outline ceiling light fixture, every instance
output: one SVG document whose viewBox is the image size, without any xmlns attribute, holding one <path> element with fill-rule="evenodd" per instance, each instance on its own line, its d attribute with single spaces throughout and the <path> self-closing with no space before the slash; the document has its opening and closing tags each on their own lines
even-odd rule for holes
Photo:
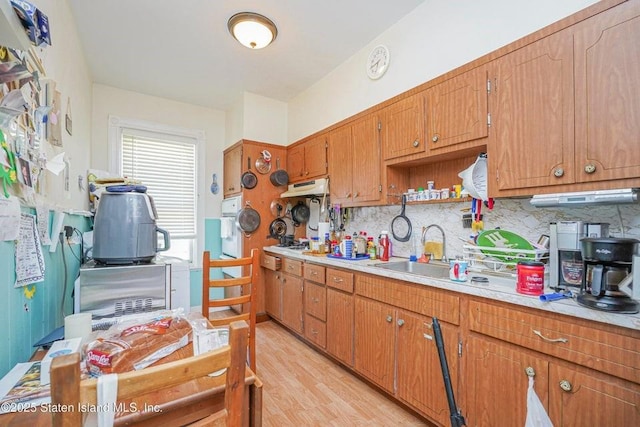
<svg viewBox="0 0 640 427">
<path fill-rule="evenodd" d="M 234 15 L 228 20 L 228 28 L 233 37 L 243 45 L 251 49 L 260 49 L 269 45 L 277 37 L 277 29 L 275 25 L 271 20 L 264 16 L 256 13 L 248 12 L 242 12 Z"/>
</svg>

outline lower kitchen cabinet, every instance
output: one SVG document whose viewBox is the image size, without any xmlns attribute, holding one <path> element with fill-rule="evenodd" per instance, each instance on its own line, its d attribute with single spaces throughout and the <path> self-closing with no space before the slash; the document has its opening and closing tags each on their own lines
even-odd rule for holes
<svg viewBox="0 0 640 427">
<path fill-rule="evenodd" d="M 267 269 L 263 269 L 265 289 L 265 310 L 273 318 L 280 320 L 282 319 L 282 274 L 278 271 L 272 271 Z"/>
<path fill-rule="evenodd" d="M 303 289 L 302 266 L 302 262 L 286 258 L 282 262 L 282 268 L 284 272 L 282 274 L 282 315 L 281 322 L 296 332 L 301 334 L 303 331 Z"/>
<path fill-rule="evenodd" d="M 395 309 L 391 306 L 360 297 L 355 297 L 355 361 L 354 366 L 357 371 L 377 384 L 390 393 L 394 393 L 395 320 Z"/>
<path fill-rule="evenodd" d="M 526 421 L 528 383 L 527 368 L 531 368 L 535 374 L 535 390 L 543 405 L 548 406 L 548 362 L 539 355 L 516 346 L 472 336 L 467 339 L 465 348 L 466 370 L 467 374 L 462 382 L 462 391 L 466 396 L 463 414 L 468 426 L 524 426 Z"/>
<path fill-rule="evenodd" d="M 349 366 L 353 367 L 353 345 L 354 323 L 354 300 L 353 295 L 331 288 L 327 288 L 327 320 L 326 324 L 327 334 L 327 352 Z"/>
<path fill-rule="evenodd" d="M 432 319 L 403 310 L 398 310 L 396 322 L 397 326 L 396 357 L 396 396 L 402 400 L 434 420 L 444 425 L 449 425 L 450 415 L 438 352 L 432 328 Z M 458 378 L 458 334 L 457 329 L 447 324 L 440 322 L 451 379 L 455 390 Z"/>
</svg>

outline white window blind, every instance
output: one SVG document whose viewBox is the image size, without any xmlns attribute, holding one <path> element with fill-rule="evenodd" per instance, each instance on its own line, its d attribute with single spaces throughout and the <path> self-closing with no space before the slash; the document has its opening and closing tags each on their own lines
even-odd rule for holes
<svg viewBox="0 0 640 427">
<path fill-rule="evenodd" d="M 196 237 L 197 190 L 196 183 L 196 161 L 197 143 L 195 139 L 178 135 L 171 135 L 135 129 L 122 128 L 121 139 L 122 175 L 137 180 L 147 187 L 147 192 L 153 198 L 158 216 L 157 225 L 170 232 L 172 250 L 165 254 L 192 260 L 193 244 Z"/>
</svg>

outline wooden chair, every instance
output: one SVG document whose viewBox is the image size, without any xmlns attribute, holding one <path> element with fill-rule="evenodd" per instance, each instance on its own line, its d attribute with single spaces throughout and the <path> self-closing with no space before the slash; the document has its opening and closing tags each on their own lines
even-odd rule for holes
<svg viewBox="0 0 640 427">
<path fill-rule="evenodd" d="M 249 365 L 252 371 L 256 374 L 255 337 L 256 313 L 255 293 L 259 267 L 259 249 L 253 249 L 249 257 L 233 259 L 211 259 L 208 250 L 203 253 L 202 313 L 214 327 L 225 325 L 237 320 L 245 320 L 249 326 L 248 350 L 249 354 Z M 211 279 L 211 268 L 226 268 L 228 267 L 240 267 L 242 272 L 240 277 L 233 278 Z M 231 288 L 229 287 L 240 288 L 242 293 L 238 296 L 231 296 L 220 299 L 211 299 L 209 291 L 213 288 Z M 239 307 L 237 311 L 232 307 Z"/>
<path fill-rule="evenodd" d="M 135 371 L 118 374 L 117 381 L 117 401 L 121 402 L 154 391 L 166 389 L 206 376 L 211 373 L 226 368 L 226 382 L 224 402 L 224 408 L 196 422 L 193 426 L 217 425 L 241 426 L 244 400 L 246 361 L 246 352 L 248 329 L 246 322 L 241 321 L 230 324 L 229 344 L 218 349 L 199 355 Z M 74 353 L 54 358 L 51 367 L 51 402 L 54 407 L 76 409 L 58 412 L 52 411 L 52 423 L 53 427 L 64 426 L 82 426 L 84 419 L 80 408 L 97 405 L 97 379 L 80 380 L 80 354 Z M 157 422 L 162 422 L 160 417 Z"/>
</svg>

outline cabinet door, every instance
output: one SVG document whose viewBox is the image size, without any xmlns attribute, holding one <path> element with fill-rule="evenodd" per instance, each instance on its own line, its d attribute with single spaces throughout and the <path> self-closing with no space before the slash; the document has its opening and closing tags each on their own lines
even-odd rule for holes
<svg viewBox="0 0 640 427">
<path fill-rule="evenodd" d="M 305 288 L 304 292 L 305 304 L 305 312 L 322 321 L 326 321 L 326 289 L 324 285 L 321 285 L 307 281 L 305 281 Z"/>
<path fill-rule="evenodd" d="M 382 167 L 381 162 L 380 155 L 379 133 L 377 128 L 378 120 L 377 115 L 372 114 L 352 124 L 352 201 L 357 204 L 365 202 L 378 201 L 381 196 L 381 171 Z"/>
<path fill-rule="evenodd" d="M 328 353 L 332 355 L 349 366 L 353 367 L 353 348 L 354 326 L 354 308 L 353 295 L 342 292 L 331 288 L 327 288 L 327 319 L 326 323 L 327 335 L 327 341 L 326 346 Z"/>
<path fill-rule="evenodd" d="M 282 294 L 281 277 L 282 273 L 276 271 L 272 271 L 267 269 L 263 269 L 265 289 L 265 311 L 271 316 L 279 320 L 282 318 Z"/>
<path fill-rule="evenodd" d="M 403 311 L 398 311 L 396 323 L 398 327 L 397 338 L 397 363 L 396 371 L 397 397 L 443 425 L 449 424 L 450 415 L 437 347 L 433 338 L 432 323 L 431 318 Z M 458 377 L 457 328 L 447 324 L 441 323 L 441 327 L 452 384 L 455 392 Z"/>
<path fill-rule="evenodd" d="M 640 153 L 638 149 L 640 130 L 640 42 L 640 4 L 636 2 L 627 2 L 583 22 L 575 33 L 575 64 L 576 134 L 576 172 L 578 181 L 585 182 L 640 177 Z"/>
<path fill-rule="evenodd" d="M 394 309 L 390 306 L 372 300 L 356 297 L 355 302 L 355 370 L 362 374 L 389 392 L 393 394 L 394 378 L 394 342 L 395 338 Z"/>
<path fill-rule="evenodd" d="M 238 146 L 232 150 L 224 153 L 223 164 L 224 196 L 240 193 L 242 189 L 241 186 L 242 164 L 242 147 Z"/>
<path fill-rule="evenodd" d="M 283 274 L 282 295 L 282 322 L 287 326 L 299 333 L 302 333 L 303 329 L 303 278 L 287 274 Z"/>
<path fill-rule="evenodd" d="M 304 162 L 304 145 L 299 145 L 292 148 L 287 151 L 287 171 L 291 182 L 301 181 L 304 180 L 305 167 Z"/>
<path fill-rule="evenodd" d="M 353 154 L 352 145 L 352 129 L 350 125 L 345 125 L 330 132 L 328 153 L 330 184 L 330 199 L 332 203 L 344 204 L 351 202 L 352 190 L 352 166 L 353 162 L 352 158 Z"/>
<path fill-rule="evenodd" d="M 419 93 L 395 103 L 383 109 L 381 115 L 381 138 L 383 150 L 383 159 L 387 160 L 408 155 L 426 153 L 426 145 L 424 139 L 424 93 Z"/>
<path fill-rule="evenodd" d="M 490 146 L 489 167 L 495 170 L 498 190 L 503 190 L 574 183 L 574 109 L 573 86 L 573 50 L 571 34 L 565 30 L 524 47 L 497 60 L 492 66 L 489 75 L 493 77 L 490 99 L 491 123 L 489 142 Z"/>
<path fill-rule="evenodd" d="M 327 175 L 327 134 L 323 134 L 304 143 L 304 160 L 305 170 L 304 175 L 305 179 L 311 179 Z"/>
<path fill-rule="evenodd" d="M 524 426 L 526 418 L 527 406 L 528 377 L 524 369 L 531 367 L 535 373 L 535 390 L 543 405 L 548 408 L 549 395 L 548 390 L 548 362 L 542 359 L 539 354 L 524 350 L 520 347 L 496 342 L 470 335 L 466 347 L 466 375 L 461 382 L 466 399 L 464 415 L 468 426 Z M 588 423 L 584 425 L 598 425 Z"/>
<path fill-rule="evenodd" d="M 585 373 L 551 364 L 550 369 L 550 417 L 555 426 L 559 427 L 600 426 L 614 425 L 619 426 L 640 426 L 640 387 L 609 376 L 594 373 Z M 538 387 L 536 383 L 536 392 Z"/>
<path fill-rule="evenodd" d="M 429 152 L 436 152 L 440 149 L 464 142 L 470 141 L 486 137 L 488 133 L 487 116 L 487 74 L 485 66 L 472 70 L 448 80 L 429 89 L 426 106 L 427 110 L 426 119 L 426 142 Z"/>
</svg>

